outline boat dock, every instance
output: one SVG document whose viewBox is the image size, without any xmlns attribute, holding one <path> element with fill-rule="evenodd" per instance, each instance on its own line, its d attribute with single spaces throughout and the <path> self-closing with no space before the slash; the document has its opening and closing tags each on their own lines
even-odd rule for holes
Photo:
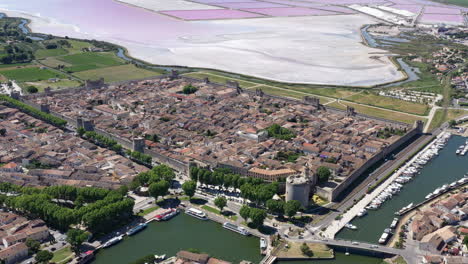
<svg viewBox="0 0 468 264">
<path fill-rule="evenodd" d="M 449 192 L 462 186 L 467 185 L 468 182 L 468 178 L 463 178 L 462 181 L 457 181 L 457 184 L 452 187 L 450 187 L 445 190 L 440 192 L 440 193 L 433 196 L 417 204 L 413 205 L 398 212 L 396 214 L 401 217 L 402 216 L 403 216 L 426 203 L 430 202 Z M 467 179 L 467 180 L 463 180 L 463 179 Z"/>
<path fill-rule="evenodd" d="M 335 236 L 346 224 L 351 222 L 362 210 L 371 205 L 381 195 L 386 191 L 390 190 L 394 187 L 399 187 L 394 183 L 399 183 L 395 180 L 404 176 L 408 168 L 409 168 L 424 156 L 425 153 L 432 153 L 436 151 L 433 147 L 440 148 L 446 143 L 451 133 L 443 132 L 433 140 L 399 169 L 396 171 L 387 179 L 381 184 L 375 188 L 372 192 L 368 193 L 345 213 L 342 215 L 341 219 L 334 220 L 328 225 L 326 230 L 322 232 L 323 237 L 334 239 Z M 424 158 L 425 162 L 430 160 Z M 390 196 L 388 194 L 387 200 Z M 377 209 L 377 207 L 371 209 Z M 383 199 L 381 204 L 384 202 Z"/>
</svg>

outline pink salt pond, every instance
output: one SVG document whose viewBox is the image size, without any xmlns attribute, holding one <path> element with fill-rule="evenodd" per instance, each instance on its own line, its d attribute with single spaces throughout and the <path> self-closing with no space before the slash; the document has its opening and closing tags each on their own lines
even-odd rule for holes
<svg viewBox="0 0 468 264">
<path fill-rule="evenodd" d="M 189 10 L 167 11 L 162 11 L 159 13 L 179 18 L 185 20 L 202 20 L 225 19 L 234 19 L 249 18 L 262 17 L 262 15 L 237 10 L 223 9 L 219 9 L 215 10 Z"/>
</svg>

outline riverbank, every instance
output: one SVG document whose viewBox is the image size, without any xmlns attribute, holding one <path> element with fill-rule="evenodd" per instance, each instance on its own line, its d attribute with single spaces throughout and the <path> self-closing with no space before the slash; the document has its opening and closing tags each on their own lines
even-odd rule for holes
<svg viewBox="0 0 468 264">
<path fill-rule="evenodd" d="M 403 227 L 403 226 L 407 225 L 409 220 L 410 220 L 417 214 L 421 211 L 422 211 L 428 208 L 442 200 L 447 198 L 455 194 L 460 193 L 462 189 L 468 187 L 468 184 L 464 184 L 456 189 L 437 197 L 436 199 L 431 199 L 426 202 L 422 203 L 418 206 L 414 207 L 412 211 L 406 214 L 400 219 L 398 224 L 395 230 L 395 234 L 387 244 L 391 247 L 395 247 L 395 243 L 397 242 L 399 238 L 398 234 L 402 231 Z"/>
</svg>

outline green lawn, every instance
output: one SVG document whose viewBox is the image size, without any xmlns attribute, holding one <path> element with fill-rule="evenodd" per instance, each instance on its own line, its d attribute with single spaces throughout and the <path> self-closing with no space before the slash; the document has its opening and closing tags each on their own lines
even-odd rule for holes
<svg viewBox="0 0 468 264">
<path fill-rule="evenodd" d="M 74 74 L 76 76 L 81 79 L 90 79 L 94 80 L 102 77 L 107 82 L 125 81 L 126 80 L 139 79 L 161 75 L 163 73 L 160 72 L 139 68 L 132 64 L 123 65 L 103 68 L 84 71 L 79 72 Z"/>
<path fill-rule="evenodd" d="M 264 85 L 263 85 L 253 88 L 256 89 L 258 88 L 263 90 L 262 91 L 268 94 L 276 95 L 278 96 L 289 97 L 297 99 L 302 100 L 304 96 L 306 96 L 307 95 L 293 90 L 286 90 Z M 320 99 L 320 103 L 323 104 L 332 101 L 332 99 L 329 99 L 321 97 Z M 311 94 L 312 97 L 315 94 Z"/>
<path fill-rule="evenodd" d="M 84 53 L 80 53 L 56 58 L 72 65 L 71 67 L 64 68 L 68 71 L 75 72 L 85 71 L 94 69 L 120 65 L 123 64 L 123 60 L 119 59 L 114 53 L 108 52 L 102 52 L 98 53 L 94 52 L 88 52 Z"/>
<path fill-rule="evenodd" d="M 43 59 L 49 57 L 61 56 L 62 55 L 68 54 L 67 50 L 60 48 L 56 48 L 58 49 L 40 49 L 35 52 L 35 57 L 38 59 Z"/>
<path fill-rule="evenodd" d="M 217 83 L 224 84 L 229 80 L 233 81 L 237 81 L 242 88 L 249 88 L 254 86 L 258 84 L 257 83 L 249 82 L 237 79 L 208 73 L 198 72 L 194 72 L 192 73 L 188 73 L 183 75 L 185 76 L 199 79 L 203 79 L 207 77 L 213 82 Z"/>
<path fill-rule="evenodd" d="M 226 216 L 222 215 L 220 210 L 212 207 L 210 206 L 204 205 L 202 206 L 201 207 L 201 208 L 209 212 L 213 213 L 226 217 Z M 227 217 L 228 218 L 235 221 L 237 220 L 237 215 L 235 215 Z"/>
<path fill-rule="evenodd" d="M 46 87 L 51 87 L 52 89 L 56 89 L 73 87 L 77 87 L 81 85 L 81 83 L 74 80 L 62 79 L 57 82 L 50 82 L 46 80 L 45 81 L 31 82 L 25 82 L 23 86 L 23 87 L 28 86 L 34 86 L 38 88 L 41 93 Z"/>
<path fill-rule="evenodd" d="M 53 263 L 58 263 L 56 264 L 62 263 L 66 263 L 66 262 L 68 259 L 73 257 L 73 252 L 72 252 L 70 247 L 65 247 L 61 249 L 54 252 L 54 255 L 51 261 Z"/>
<path fill-rule="evenodd" d="M 375 106 L 389 109 L 404 112 L 410 113 L 418 115 L 426 115 L 430 108 L 426 105 L 417 103 L 409 102 L 393 98 L 381 96 L 370 92 L 364 92 L 357 94 L 353 95 L 345 99 L 347 100 L 363 104 Z"/>
<path fill-rule="evenodd" d="M 451 120 L 453 120 L 464 115 L 468 115 L 468 111 L 451 109 L 446 110 L 442 109 L 438 109 L 435 114 L 429 126 L 429 131 L 430 131 L 440 126 L 445 122 Z"/>
<path fill-rule="evenodd" d="M 342 100 L 341 104 L 337 102 L 332 103 L 327 106 L 338 108 L 341 109 L 346 109 L 346 105 L 352 106 L 359 113 L 386 119 L 393 120 L 405 123 L 412 124 L 417 120 L 421 120 L 426 121 L 426 119 L 422 117 L 420 118 L 403 113 L 400 113 L 377 108 L 369 107 L 348 102 L 343 102 Z"/>
<path fill-rule="evenodd" d="M 158 208 L 159 210 L 159 206 L 156 206 L 146 209 L 139 213 L 137 215 L 142 217 L 148 214 L 157 210 Z"/>
<path fill-rule="evenodd" d="M 69 48 L 67 47 L 66 49 L 71 53 L 76 53 L 81 52 L 83 48 L 95 47 L 90 43 L 85 41 L 81 41 L 68 39 L 67 41 L 71 44 L 71 47 Z"/>
<path fill-rule="evenodd" d="M 67 78 L 63 74 L 59 74 L 48 69 L 41 69 L 38 67 L 30 67 L 28 68 L 23 68 L 11 70 L 0 70 L 0 74 L 11 80 L 15 80 L 19 82 L 38 81 L 47 80 L 51 78 Z"/>
</svg>

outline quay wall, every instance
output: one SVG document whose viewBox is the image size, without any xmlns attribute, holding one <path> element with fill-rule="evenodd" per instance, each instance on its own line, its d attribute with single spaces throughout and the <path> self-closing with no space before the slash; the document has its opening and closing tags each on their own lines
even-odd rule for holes
<svg viewBox="0 0 468 264">
<path fill-rule="evenodd" d="M 410 140 L 414 137 L 422 133 L 422 129 L 420 125 L 412 129 L 407 133 L 399 139 L 390 145 L 386 147 L 376 154 L 370 159 L 357 169 L 351 174 L 342 182 L 331 191 L 320 187 L 316 187 L 316 193 L 320 196 L 326 197 L 329 201 L 336 201 L 340 194 L 344 191 L 358 178 L 367 170 L 381 160 L 385 158 L 385 156 L 398 148 Z"/>
</svg>

